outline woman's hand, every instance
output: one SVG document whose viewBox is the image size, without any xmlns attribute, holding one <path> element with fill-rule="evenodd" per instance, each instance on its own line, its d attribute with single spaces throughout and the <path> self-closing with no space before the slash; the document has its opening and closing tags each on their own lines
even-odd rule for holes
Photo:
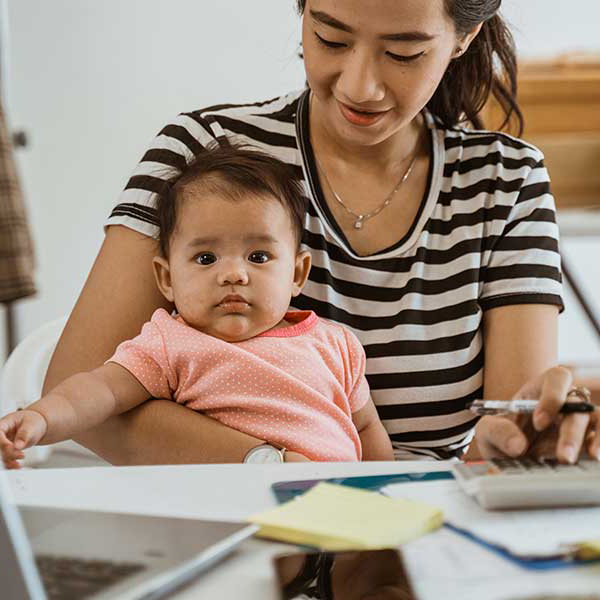
<svg viewBox="0 0 600 600">
<path fill-rule="evenodd" d="M 291 451 L 285 451 L 284 458 L 284 462 L 310 462 L 310 459 L 299 453 Z"/>
<path fill-rule="evenodd" d="M 553 367 L 538 377 L 522 386 L 513 398 L 538 399 L 538 405 L 531 419 L 530 415 L 507 416 L 487 416 L 482 418 L 478 424 L 475 440 L 484 459 L 503 456 L 517 457 L 526 454 L 536 457 L 555 457 L 560 461 L 566 463 L 575 463 L 583 449 L 590 457 L 600 460 L 600 406 L 592 413 L 559 414 L 560 408 L 565 403 L 569 390 L 574 386 L 571 372 L 563 367 Z"/>
</svg>

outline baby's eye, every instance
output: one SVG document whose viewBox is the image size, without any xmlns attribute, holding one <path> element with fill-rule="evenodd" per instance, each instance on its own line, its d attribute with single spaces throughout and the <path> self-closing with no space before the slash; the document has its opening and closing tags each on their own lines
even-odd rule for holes
<svg viewBox="0 0 600 600">
<path fill-rule="evenodd" d="M 204 265 L 208 265 L 212 264 L 216 261 L 216 257 L 213 253 L 209 252 L 203 252 L 196 257 L 195 260 L 198 264 Z"/>
<path fill-rule="evenodd" d="M 260 263 L 258 264 L 266 263 L 270 259 L 270 255 L 268 252 L 260 251 L 255 251 L 250 254 L 248 258 L 249 262 Z"/>
</svg>

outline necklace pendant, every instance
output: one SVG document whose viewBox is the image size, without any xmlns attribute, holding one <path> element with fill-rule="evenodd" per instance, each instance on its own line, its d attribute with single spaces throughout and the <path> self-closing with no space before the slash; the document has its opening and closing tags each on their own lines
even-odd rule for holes
<svg viewBox="0 0 600 600">
<path fill-rule="evenodd" d="M 358 218 L 353 225 L 355 229 L 362 229 L 363 225 L 363 217 L 362 215 L 358 217 Z"/>
</svg>

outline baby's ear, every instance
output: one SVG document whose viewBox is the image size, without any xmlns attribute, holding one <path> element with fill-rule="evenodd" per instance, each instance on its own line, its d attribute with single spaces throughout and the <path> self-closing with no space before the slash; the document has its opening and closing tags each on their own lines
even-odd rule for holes
<svg viewBox="0 0 600 600">
<path fill-rule="evenodd" d="M 174 302 L 174 298 L 171 281 L 170 270 L 168 260 L 161 256 L 155 256 L 153 259 L 153 269 L 156 282 L 159 289 L 165 298 L 170 302 Z"/>
<path fill-rule="evenodd" d="M 295 263 L 294 280 L 292 290 L 292 296 L 295 297 L 299 295 L 307 280 L 310 270 L 312 262 L 312 258 L 310 252 L 306 251 L 302 251 L 297 254 Z"/>
</svg>

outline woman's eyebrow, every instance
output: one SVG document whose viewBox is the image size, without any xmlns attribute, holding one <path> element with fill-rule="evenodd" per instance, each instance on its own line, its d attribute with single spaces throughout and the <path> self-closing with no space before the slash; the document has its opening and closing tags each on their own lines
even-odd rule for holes
<svg viewBox="0 0 600 600">
<path fill-rule="evenodd" d="M 438 36 L 418 31 L 408 31 L 406 32 L 380 35 L 380 39 L 388 41 L 429 41 Z M 354 29 L 348 25 L 342 22 L 328 14 L 322 11 L 312 11 L 311 9 L 310 14 L 313 19 L 325 25 L 349 33 L 354 33 Z"/>
</svg>

